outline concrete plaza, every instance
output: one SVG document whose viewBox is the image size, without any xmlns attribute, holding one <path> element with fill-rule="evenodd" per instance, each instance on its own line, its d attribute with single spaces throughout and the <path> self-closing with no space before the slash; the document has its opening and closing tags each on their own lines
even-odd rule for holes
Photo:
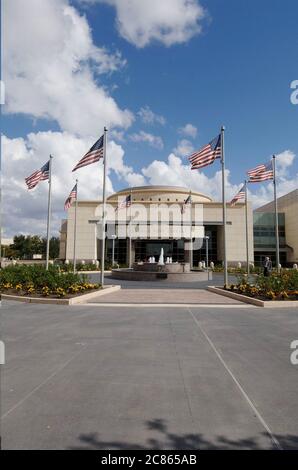
<svg viewBox="0 0 298 470">
<path fill-rule="evenodd" d="M 6 347 L 6 361 L 2 383 L 2 432 L 4 449 L 269 449 L 273 448 L 298 449 L 298 367 L 290 363 L 290 343 L 298 337 L 298 317 L 296 309 L 278 310 L 226 303 L 226 298 L 221 298 L 222 304 L 212 304 L 208 306 L 150 307 L 93 304 L 68 307 L 2 302 L 2 326 Z M 131 291 L 136 297 L 143 292 L 131 287 Z"/>
</svg>

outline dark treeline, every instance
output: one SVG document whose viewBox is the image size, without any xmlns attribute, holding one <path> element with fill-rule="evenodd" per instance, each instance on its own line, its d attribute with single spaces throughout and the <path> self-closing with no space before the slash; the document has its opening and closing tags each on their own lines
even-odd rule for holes
<svg viewBox="0 0 298 470">
<path fill-rule="evenodd" d="M 13 242 L 10 246 L 2 246 L 2 256 L 8 258 L 32 259 L 33 255 L 38 254 L 43 255 L 43 258 L 45 258 L 46 248 L 46 238 L 36 235 L 18 235 L 14 237 Z M 59 257 L 59 237 L 52 237 L 50 240 L 50 258 L 54 259 Z"/>
</svg>

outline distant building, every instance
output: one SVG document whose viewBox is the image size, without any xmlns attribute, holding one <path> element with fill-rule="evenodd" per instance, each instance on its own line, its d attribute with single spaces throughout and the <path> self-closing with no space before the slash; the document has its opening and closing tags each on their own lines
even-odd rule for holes
<svg viewBox="0 0 298 470">
<path fill-rule="evenodd" d="M 277 199 L 278 212 L 279 228 L 280 261 L 282 265 L 298 263 L 298 189 L 297 189 Z M 271 202 L 254 210 L 254 256 L 256 264 L 260 264 L 265 256 L 270 256 L 273 262 L 275 261 L 275 222 L 274 201 Z"/>
<path fill-rule="evenodd" d="M 173 261 L 185 262 L 189 261 L 189 255 L 190 239 L 184 236 L 176 236 L 173 223 L 169 222 L 167 237 L 160 237 L 152 226 L 148 227 L 150 233 L 147 237 L 139 236 L 133 237 L 131 245 L 127 236 L 123 237 L 119 235 L 120 226 L 116 225 L 115 258 L 120 264 L 128 263 L 130 246 L 132 251 L 131 256 L 132 261 L 145 260 L 151 256 L 159 256 L 160 250 L 164 247 L 164 255 L 172 257 Z M 223 239 L 222 206 L 221 202 L 215 202 L 209 197 L 193 190 L 191 194 L 192 204 L 192 223 L 193 237 L 205 236 L 209 236 L 209 261 L 216 263 L 221 263 L 223 259 Z M 107 203 L 113 207 L 113 215 L 118 204 L 131 194 L 132 204 L 140 204 L 148 214 L 153 204 L 157 207 L 169 207 L 173 204 L 177 205 L 180 210 L 190 194 L 190 190 L 182 187 L 162 186 L 144 186 L 125 189 L 108 197 Z M 77 260 L 93 260 L 100 259 L 100 251 L 101 242 L 97 237 L 98 223 L 100 223 L 101 213 L 99 207 L 100 201 L 78 201 L 77 226 Z M 234 206 L 227 205 L 227 252 L 228 260 L 231 265 L 239 262 L 246 263 L 245 210 L 245 205 L 239 202 Z M 62 220 L 60 243 L 60 258 L 72 260 L 74 244 L 74 220 L 75 208 L 73 204 L 69 210 L 67 220 Z M 196 267 L 200 261 L 206 261 L 206 245 L 205 240 L 199 250 L 194 247 L 193 256 L 193 263 Z M 249 204 L 249 258 L 253 263 L 253 213 Z M 113 240 L 108 238 L 106 245 L 106 259 L 111 259 Z M 195 204 L 201 205 L 203 210 L 203 220 L 196 220 Z M 150 222 L 143 220 L 138 221 L 139 225 L 160 225 L 160 221 Z M 126 210 L 119 209 L 120 215 Z"/>
</svg>

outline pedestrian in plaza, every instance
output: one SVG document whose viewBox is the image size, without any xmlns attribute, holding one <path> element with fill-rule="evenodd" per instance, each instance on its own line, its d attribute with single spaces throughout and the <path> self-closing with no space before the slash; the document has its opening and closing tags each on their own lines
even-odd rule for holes
<svg viewBox="0 0 298 470">
<path fill-rule="evenodd" d="M 266 257 L 264 261 L 263 268 L 264 266 L 264 275 L 265 277 L 269 277 L 271 275 L 272 269 L 272 263 L 269 257 Z"/>
</svg>

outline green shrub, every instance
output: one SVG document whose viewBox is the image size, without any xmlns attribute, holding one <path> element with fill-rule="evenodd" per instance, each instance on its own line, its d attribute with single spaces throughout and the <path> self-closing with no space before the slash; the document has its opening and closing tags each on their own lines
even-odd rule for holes
<svg viewBox="0 0 298 470">
<path fill-rule="evenodd" d="M 99 284 L 94 284 L 88 283 L 86 276 L 81 274 L 75 274 L 71 272 L 61 272 L 59 266 L 49 266 L 48 272 L 44 266 L 36 265 L 13 265 L 0 270 L 0 286 L 1 292 L 12 290 L 26 295 L 35 294 L 39 294 L 45 296 L 51 295 L 61 297 L 70 294 L 81 292 L 85 290 L 99 288 Z"/>
<path fill-rule="evenodd" d="M 264 297 L 273 300 L 277 299 L 298 298 L 298 270 L 283 270 L 279 273 L 275 271 L 268 277 L 266 277 L 262 274 L 256 277 L 254 284 L 249 283 L 247 277 L 242 277 L 237 285 L 238 291 L 246 295 L 257 297 Z"/>
</svg>

